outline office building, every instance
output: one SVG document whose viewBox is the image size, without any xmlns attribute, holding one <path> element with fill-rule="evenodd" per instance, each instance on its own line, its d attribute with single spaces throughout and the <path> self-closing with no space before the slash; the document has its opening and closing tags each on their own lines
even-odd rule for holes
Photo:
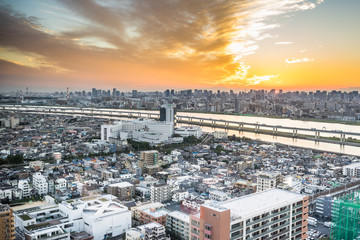
<svg viewBox="0 0 360 240">
<path fill-rule="evenodd" d="M 3 240 L 14 240 L 15 238 L 15 224 L 13 212 L 11 208 L 7 205 L 0 204 L 0 239 Z"/>
<path fill-rule="evenodd" d="M 216 240 L 229 239 L 233 240 L 258 239 L 268 239 L 277 240 L 281 239 L 300 240 L 307 238 L 307 223 L 309 198 L 300 194 L 278 189 L 273 189 L 257 193 L 215 204 L 205 204 L 200 207 L 200 213 L 191 216 L 191 226 L 190 239 L 211 239 Z"/>
<path fill-rule="evenodd" d="M 160 121 L 168 122 L 173 123 L 174 123 L 175 119 L 176 111 L 174 105 L 170 104 L 166 104 L 168 105 L 163 105 L 160 109 Z"/>
</svg>

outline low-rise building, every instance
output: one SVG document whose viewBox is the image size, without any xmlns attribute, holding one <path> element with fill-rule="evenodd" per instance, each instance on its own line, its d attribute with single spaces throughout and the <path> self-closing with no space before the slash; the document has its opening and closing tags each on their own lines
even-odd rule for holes
<svg viewBox="0 0 360 240">
<path fill-rule="evenodd" d="M 173 192 L 172 199 L 173 202 L 179 202 L 183 200 L 184 200 L 189 197 L 189 192 L 185 190 L 181 190 L 183 189 L 179 190 L 176 190 Z"/>
<path fill-rule="evenodd" d="M 144 240 L 142 239 L 151 240 L 170 240 L 170 238 L 166 236 L 166 232 L 164 226 L 155 222 L 154 222 L 143 225 L 139 226 L 138 226 L 127 231 L 126 234 L 126 240 Z"/>
</svg>

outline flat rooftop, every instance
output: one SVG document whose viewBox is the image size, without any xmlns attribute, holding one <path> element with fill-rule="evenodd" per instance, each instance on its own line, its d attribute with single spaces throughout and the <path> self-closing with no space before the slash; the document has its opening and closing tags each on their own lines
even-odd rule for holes
<svg viewBox="0 0 360 240">
<path fill-rule="evenodd" d="M 211 208 L 217 211 L 224 211 L 230 208 L 231 218 L 232 220 L 239 219 L 246 219 L 250 217 L 255 216 L 267 212 L 272 209 L 275 209 L 293 202 L 302 201 L 304 197 L 303 195 L 279 189 L 271 189 L 266 191 L 265 191 L 248 195 L 238 198 L 215 204 L 205 204 L 206 207 Z"/>
<path fill-rule="evenodd" d="M 121 188 L 130 187 L 134 186 L 134 185 L 128 182 L 121 182 L 117 183 L 111 184 L 109 186 L 113 187 L 117 187 Z"/>
<path fill-rule="evenodd" d="M 190 215 L 183 212 L 177 211 L 173 211 L 173 212 L 166 214 L 169 216 L 179 219 L 184 222 L 186 223 L 190 223 L 189 222 Z"/>
</svg>

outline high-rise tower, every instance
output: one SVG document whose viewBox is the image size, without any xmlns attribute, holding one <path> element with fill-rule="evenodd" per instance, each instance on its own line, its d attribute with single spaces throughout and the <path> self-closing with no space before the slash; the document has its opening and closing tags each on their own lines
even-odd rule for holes
<svg viewBox="0 0 360 240">
<path fill-rule="evenodd" d="M 163 105 L 160 109 L 160 121 L 169 122 L 174 123 L 175 121 L 175 117 L 176 111 L 174 105 L 170 104 L 165 104 L 167 105 Z"/>
</svg>

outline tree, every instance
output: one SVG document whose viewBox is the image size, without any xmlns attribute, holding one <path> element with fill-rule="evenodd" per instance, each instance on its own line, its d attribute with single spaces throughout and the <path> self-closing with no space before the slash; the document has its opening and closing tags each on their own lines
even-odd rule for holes
<svg viewBox="0 0 360 240">
<path fill-rule="evenodd" d="M 19 164 L 23 163 L 24 159 L 22 154 L 17 154 L 15 155 L 11 155 L 7 156 L 6 161 L 7 159 L 7 163 L 12 164 Z"/>
</svg>

